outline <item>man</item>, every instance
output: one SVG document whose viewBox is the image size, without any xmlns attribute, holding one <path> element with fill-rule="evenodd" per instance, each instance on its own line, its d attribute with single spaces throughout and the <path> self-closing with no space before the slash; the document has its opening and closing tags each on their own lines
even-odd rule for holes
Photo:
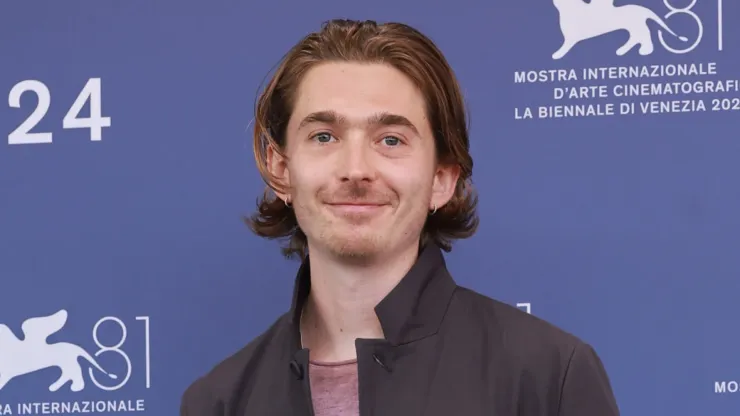
<svg viewBox="0 0 740 416">
<path fill-rule="evenodd" d="M 456 285 L 446 268 L 442 251 L 450 251 L 452 240 L 470 237 L 477 227 L 476 198 L 471 185 L 472 166 L 463 100 L 453 73 L 435 45 L 422 34 L 405 25 L 339 20 L 327 23 L 320 32 L 307 36 L 288 53 L 256 105 L 254 148 L 258 166 L 270 188 L 249 223 L 258 236 L 289 239 L 283 253 L 302 259 L 291 309 L 255 340 L 191 385 L 183 395 L 182 416 L 363 415 L 483 416 L 610 416 L 619 414 L 604 367 L 590 345 L 520 310 Z"/>
</svg>

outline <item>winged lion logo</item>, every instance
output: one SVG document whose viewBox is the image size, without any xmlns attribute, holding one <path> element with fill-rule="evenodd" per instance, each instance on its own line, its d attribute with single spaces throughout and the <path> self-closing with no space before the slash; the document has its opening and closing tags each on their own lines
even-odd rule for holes
<svg viewBox="0 0 740 416">
<path fill-rule="evenodd" d="M 22 323 L 23 339 L 18 339 L 8 326 L 0 323 L 0 391 L 14 378 L 47 368 L 56 367 L 61 370 L 60 378 L 48 387 L 50 391 L 55 392 L 71 380 L 70 391 L 78 392 L 84 389 L 85 385 L 81 366 L 78 359 L 82 357 L 98 370 L 116 380 L 117 376 L 104 370 L 91 355 L 78 345 L 65 342 L 49 344 L 47 338 L 62 329 L 66 323 L 68 315 L 67 311 L 63 309 L 51 315 L 29 318 Z"/>
<path fill-rule="evenodd" d="M 651 32 L 647 23 L 650 19 L 655 22 L 664 30 L 683 42 L 687 42 L 688 38 L 676 34 L 662 19 L 651 10 L 643 6 L 631 4 L 620 6 L 614 6 L 614 0 L 591 0 L 589 4 L 582 0 L 552 0 L 555 7 L 559 13 L 560 28 L 564 39 L 560 48 L 552 54 L 552 59 L 561 59 L 577 44 L 583 41 L 616 31 L 621 30 L 627 31 L 629 35 L 628 41 L 615 52 L 619 56 L 623 56 L 633 48 L 639 45 L 638 53 L 643 56 L 651 54 L 654 50 L 654 46 L 651 36 Z"/>
</svg>

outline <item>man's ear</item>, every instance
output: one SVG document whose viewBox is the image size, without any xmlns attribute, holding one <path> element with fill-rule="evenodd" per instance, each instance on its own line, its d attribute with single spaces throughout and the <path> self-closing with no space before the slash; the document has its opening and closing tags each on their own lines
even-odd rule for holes
<svg viewBox="0 0 740 416">
<path fill-rule="evenodd" d="M 460 176 L 460 166 L 455 164 L 450 165 L 438 165 L 433 181 L 432 193 L 429 210 L 436 210 L 440 209 L 448 203 L 454 195 L 457 183 Z"/>
<path fill-rule="evenodd" d="M 290 176 L 286 156 L 285 156 L 275 149 L 274 144 L 267 145 L 266 154 L 266 166 L 270 176 L 269 180 L 277 196 L 285 202 L 290 204 Z"/>
</svg>

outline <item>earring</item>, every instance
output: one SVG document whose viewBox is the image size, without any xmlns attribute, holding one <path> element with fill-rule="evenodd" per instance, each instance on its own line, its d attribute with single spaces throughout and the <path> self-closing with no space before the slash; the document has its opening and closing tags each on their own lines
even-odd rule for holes
<svg viewBox="0 0 740 416">
<path fill-rule="evenodd" d="M 292 206 L 290 201 L 290 197 L 286 197 L 286 199 L 284 201 L 285 206 L 289 208 L 293 207 Z"/>
<path fill-rule="evenodd" d="M 433 210 L 431 211 L 429 215 L 434 215 L 437 211 L 437 206 L 435 203 L 433 206 Z"/>
</svg>

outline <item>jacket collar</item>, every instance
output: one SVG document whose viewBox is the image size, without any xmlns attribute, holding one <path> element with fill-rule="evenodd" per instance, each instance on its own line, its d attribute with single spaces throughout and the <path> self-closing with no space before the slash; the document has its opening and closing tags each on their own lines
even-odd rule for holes
<svg viewBox="0 0 740 416">
<path fill-rule="evenodd" d="M 453 293 L 457 286 L 447 269 L 441 249 L 432 242 L 421 249 L 416 262 L 400 282 L 374 309 L 379 320 L 387 341 L 394 346 L 414 341 L 434 334 L 440 326 Z M 300 350 L 300 320 L 301 312 L 310 291 L 310 271 L 308 256 L 303 262 L 297 274 L 290 313 L 290 320 L 295 347 Z"/>
</svg>

